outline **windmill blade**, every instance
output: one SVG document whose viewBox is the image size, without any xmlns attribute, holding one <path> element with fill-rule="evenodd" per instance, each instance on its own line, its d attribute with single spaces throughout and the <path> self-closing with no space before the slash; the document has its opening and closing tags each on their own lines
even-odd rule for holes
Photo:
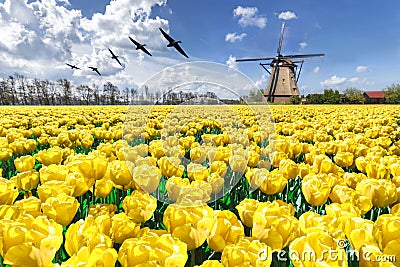
<svg viewBox="0 0 400 267">
<path fill-rule="evenodd" d="M 299 78 L 302 68 L 304 61 L 303 59 L 301 62 L 301 63 L 298 74 L 297 73 L 296 84 L 298 82 Z"/>
<path fill-rule="evenodd" d="M 298 55 L 285 55 L 284 58 L 301 58 L 316 57 L 322 57 L 326 55 L 324 54 L 302 54 Z"/>
<path fill-rule="evenodd" d="M 250 58 L 240 59 L 236 59 L 236 62 L 253 61 L 257 61 L 268 60 L 272 60 L 276 58 L 274 57 L 269 57 L 267 58 Z"/>
<path fill-rule="evenodd" d="M 280 36 L 279 43 L 277 51 L 278 56 L 281 55 L 281 50 L 283 39 L 284 32 L 285 26 L 285 21 L 282 25 L 281 33 Z"/>
<path fill-rule="evenodd" d="M 267 64 L 259 63 L 260 67 L 261 65 L 265 71 L 270 75 L 271 75 L 271 72 L 264 66 L 269 64 Z"/>
</svg>

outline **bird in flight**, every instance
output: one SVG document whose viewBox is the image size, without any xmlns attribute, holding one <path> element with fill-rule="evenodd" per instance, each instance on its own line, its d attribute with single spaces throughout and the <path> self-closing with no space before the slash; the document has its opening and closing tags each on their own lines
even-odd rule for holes
<svg viewBox="0 0 400 267">
<path fill-rule="evenodd" d="M 121 63 L 118 58 L 118 55 L 117 57 L 109 47 L 108 51 L 109 50 L 112 56 L 111 58 L 116 60 L 119 64 L 119 66 L 120 64 L 122 68 L 123 67 Z"/>
<path fill-rule="evenodd" d="M 64 63 L 68 66 L 72 68 L 70 69 L 79 69 L 80 71 L 80 68 L 74 65 L 68 64 L 69 63 Z"/>
<path fill-rule="evenodd" d="M 183 43 L 181 41 L 175 40 L 170 36 L 161 28 L 159 28 L 159 29 L 163 35 L 169 42 L 170 43 L 166 46 L 169 47 L 175 47 L 175 49 L 181 53 L 181 54 L 187 58 L 189 58 L 180 46 L 179 43 Z"/>
<path fill-rule="evenodd" d="M 129 38 L 133 44 L 134 43 L 136 46 L 136 50 L 140 50 L 139 49 L 141 50 L 150 56 L 152 56 L 151 53 L 143 46 L 146 46 L 146 44 L 141 44 L 130 37 Z"/>
<path fill-rule="evenodd" d="M 93 71 L 97 73 L 97 74 L 101 76 L 100 71 L 99 73 L 98 68 L 94 67 L 88 67 Z"/>
</svg>

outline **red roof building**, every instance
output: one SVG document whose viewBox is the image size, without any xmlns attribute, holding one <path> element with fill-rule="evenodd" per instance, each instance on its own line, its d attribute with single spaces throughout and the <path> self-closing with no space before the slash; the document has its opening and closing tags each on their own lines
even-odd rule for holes
<svg viewBox="0 0 400 267">
<path fill-rule="evenodd" d="M 384 91 L 365 91 L 364 93 L 365 103 L 374 104 L 380 104 L 384 103 L 385 94 Z"/>
</svg>

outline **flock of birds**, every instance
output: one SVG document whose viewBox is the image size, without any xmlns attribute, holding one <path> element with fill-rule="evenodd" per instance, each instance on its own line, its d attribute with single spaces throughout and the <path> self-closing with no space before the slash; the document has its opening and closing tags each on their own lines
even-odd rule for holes
<svg viewBox="0 0 400 267">
<path fill-rule="evenodd" d="M 169 35 L 161 28 L 159 28 L 162 34 L 168 42 L 167 47 L 173 47 L 180 53 L 187 58 L 189 58 L 182 48 L 180 47 L 179 43 L 181 43 L 181 41 L 173 39 L 170 35 Z M 138 42 L 130 37 L 129 36 L 130 41 L 134 44 L 136 45 L 136 50 L 141 50 L 145 53 L 150 56 L 152 56 L 152 54 L 145 48 L 146 44 L 142 44 Z M 109 48 L 108 49 L 111 54 L 111 58 L 117 61 L 120 66 L 123 67 L 119 59 L 117 58 L 120 56 L 115 55 L 113 51 Z M 89 66 L 90 69 L 95 72 L 99 75 L 101 76 L 101 74 L 98 69 L 99 68 L 95 67 Z M 67 63 L 64 64 L 68 65 L 71 69 L 82 69 L 75 65 Z"/>
</svg>

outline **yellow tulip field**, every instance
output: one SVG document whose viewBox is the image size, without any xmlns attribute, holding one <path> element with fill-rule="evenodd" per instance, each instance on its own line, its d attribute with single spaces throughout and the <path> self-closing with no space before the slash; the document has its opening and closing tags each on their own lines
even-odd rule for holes
<svg viewBox="0 0 400 267">
<path fill-rule="evenodd" d="M 181 106 L 0 107 L 0 266 L 24 266 L 28 267 L 71 266 L 299 266 L 400 266 L 400 106 L 380 105 L 357 105 L 293 106 L 287 105 L 255 106 L 237 105 Z"/>
</svg>

